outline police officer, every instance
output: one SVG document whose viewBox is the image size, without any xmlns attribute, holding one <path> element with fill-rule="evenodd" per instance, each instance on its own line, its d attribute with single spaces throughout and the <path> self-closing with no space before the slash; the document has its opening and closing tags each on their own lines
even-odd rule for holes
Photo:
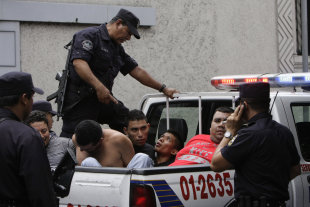
<svg viewBox="0 0 310 207">
<path fill-rule="evenodd" d="M 246 84 L 240 85 L 240 104 L 233 113 L 228 117 L 226 125 L 227 131 L 224 136 L 224 138 L 219 145 L 216 150 L 212 160 L 211 167 L 214 171 L 222 171 L 228 169 L 235 168 L 235 198 L 240 206 L 285 206 L 285 201 L 289 199 L 288 186 L 289 181 L 300 174 L 299 156 L 294 141 L 294 137 L 288 128 L 274 121 L 269 113 L 270 91 L 270 87 L 268 83 L 255 83 L 253 84 Z"/>
<path fill-rule="evenodd" d="M 109 124 L 110 128 L 123 132 L 124 120 L 128 113 L 128 109 L 118 100 L 112 95 L 112 88 L 115 78 L 120 71 L 124 75 L 129 74 L 142 84 L 162 92 L 167 96 L 172 98 L 176 90 L 158 82 L 151 77 L 145 70 L 138 66 L 137 62 L 127 54 L 121 44 L 130 40 L 133 34 L 139 40 L 140 36 L 137 30 L 141 21 L 133 14 L 129 10 L 121 9 L 113 19 L 109 22 L 96 27 L 87 28 L 75 34 L 73 38 L 72 53 L 70 58 L 69 69 L 70 72 L 63 110 L 63 124 L 61 136 L 71 137 L 74 132 L 75 127 L 80 121 L 88 119 L 94 120 L 102 124 L 104 123 Z"/>
<path fill-rule="evenodd" d="M 0 176 L 0 207 L 10 207 L 14 206 L 19 207 L 25 207 L 30 206 L 35 207 L 52 207 L 56 206 L 56 200 L 53 188 L 50 169 L 43 142 L 38 132 L 32 128 L 21 122 L 28 116 L 32 109 L 33 97 L 34 92 L 43 94 L 42 90 L 33 86 L 31 75 L 23 72 L 10 72 L 0 77 L 0 132 L 1 136 L 0 143 L 0 161 L 1 165 Z"/>
</svg>

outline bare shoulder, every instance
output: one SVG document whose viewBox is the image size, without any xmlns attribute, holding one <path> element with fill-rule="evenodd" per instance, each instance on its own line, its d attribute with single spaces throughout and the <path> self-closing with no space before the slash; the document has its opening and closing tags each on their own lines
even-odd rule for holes
<svg viewBox="0 0 310 207">
<path fill-rule="evenodd" d="M 75 147 L 78 147 L 76 139 L 75 134 L 73 134 L 72 139 L 72 141 Z"/>
<path fill-rule="evenodd" d="M 127 136 L 122 133 L 115 130 L 109 129 L 104 129 L 103 131 L 103 135 L 105 140 L 110 141 L 114 143 L 122 143 L 127 142 L 131 143 L 131 142 Z"/>
</svg>

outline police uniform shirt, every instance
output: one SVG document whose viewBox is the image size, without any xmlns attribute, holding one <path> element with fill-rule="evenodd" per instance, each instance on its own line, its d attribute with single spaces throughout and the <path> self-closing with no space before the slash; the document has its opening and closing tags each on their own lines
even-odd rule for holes
<svg viewBox="0 0 310 207">
<path fill-rule="evenodd" d="M 242 128 L 238 131 L 237 136 L 230 141 L 221 151 L 223 157 L 235 166 L 235 197 L 237 198 L 241 195 L 249 195 L 257 199 L 261 196 L 266 196 L 267 199 L 274 200 L 284 201 L 289 199 L 288 189 L 288 185 L 290 178 L 290 167 L 298 164 L 300 160 L 295 144 L 293 136 L 289 129 L 272 120 L 271 114 L 261 113 L 256 115 Z"/>
<path fill-rule="evenodd" d="M 53 189 L 52 179 L 48 161 L 43 141 L 38 132 L 34 129 L 24 124 L 9 110 L 4 108 L 0 108 L 0 118 L 3 119 L 0 124 L 0 132 L 1 136 L 0 143 L 0 161 L 1 165 L 0 176 L 0 200 L 5 201 L 12 199 L 20 202 L 27 206 L 38 207 L 56 207 L 56 198 Z"/>
<path fill-rule="evenodd" d="M 73 68 L 72 61 L 75 59 L 82 59 L 86 61 L 89 65 L 92 71 L 97 78 L 111 91 L 112 91 L 113 82 L 119 71 L 124 75 L 126 75 L 134 69 L 138 65 L 135 60 L 125 53 L 124 49 L 121 45 L 117 44 L 111 40 L 106 27 L 106 24 L 102 24 L 102 25 L 94 27 L 90 27 L 83 30 L 75 34 L 73 43 L 70 67 L 70 71 L 71 79 L 75 85 L 81 85 L 81 80 L 80 78 Z"/>
</svg>

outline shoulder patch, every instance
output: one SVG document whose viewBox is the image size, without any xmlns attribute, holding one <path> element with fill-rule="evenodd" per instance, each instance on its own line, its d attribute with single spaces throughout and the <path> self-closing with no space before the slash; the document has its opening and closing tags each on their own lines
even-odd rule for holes
<svg viewBox="0 0 310 207">
<path fill-rule="evenodd" d="M 228 143 L 228 146 L 231 146 L 237 137 L 239 135 L 234 136 Z"/>
<path fill-rule="evenodd" d="M 93 47 L 93 43 L 89 40 L 84 40 L 82 43 L 82 47 L 86 50 L 88 51 L 92 49 Z"/>
</svg>

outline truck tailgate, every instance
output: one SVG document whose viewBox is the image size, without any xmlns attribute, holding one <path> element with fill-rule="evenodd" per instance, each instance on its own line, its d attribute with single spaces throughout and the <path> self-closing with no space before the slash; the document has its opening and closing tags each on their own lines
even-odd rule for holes
<svg viewBox="0 0 310 207">
<path fill-rule="evenodd" d="M 71 185 L 70 193 L 67 197 L 60 199 L 60 206 L 72 206 L 76 207 L 89 206 L 129 206 L 129 191 L 130 185 L 128 185 L 130 181 L 130 170 L 126 168 L 110 168 L 106 167 L 102 168 L 77 167 L 72 180 Z"/>
<path fill-rule="evenodd" d="M 190 166 L 160 167 L 149 169 L 137 169 L 133 170 L 131 181 L 132 184 L 142 184 L 151 186 L 154 190 L 156 197 L 157 206 L 165 207 L 168 206 L 193 206 L 197 207 L 202 206 L 220 206 L 225 206 L 233 197 L 233 181 L 234 171 L 227 171 L 220 173 L 212 172 L 209 166 L 203 165 L 192 165 Z"/>
</svg>

